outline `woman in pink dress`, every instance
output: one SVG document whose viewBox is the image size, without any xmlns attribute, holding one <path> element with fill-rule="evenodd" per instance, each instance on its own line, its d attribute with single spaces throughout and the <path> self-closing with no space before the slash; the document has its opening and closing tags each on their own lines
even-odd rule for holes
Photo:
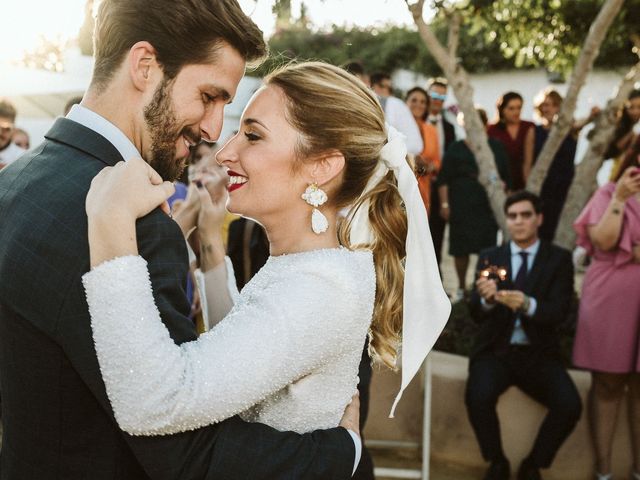
<svg viewBox="0 0 640 480">
<path fill-rule="evenodd" d="M 531 169 L 533 162 L 535 131 L 535 125 L 531 122 L 520 119 L 523 103 L 523 99 L 521 95 L 515 92 L 507 92 L 501 96 L 497 103 L 498 120 L 487 128 L 488 136 L 502 142 L 507 152 L 509 159 L 508 165 L 513 190 L 517 191 L 525 188 L 526 181 Z"/>
<path fill-rule="evenodd" d="M 626 157 L 615 182 L 607 183 L 596 192 L 573 225 L 578 235 L 577 244 L 587 249 L 593 260 L 584 278 L 573 357 L 576 366 L 590 370 L 592 375 L 592 385 L 589 395 L 589 417 L 593 444 L 595 448 L 597 479 L 611 479 L 611 458 L 612 442 L 618 410 L 626 389 L 629 405 L 629 419 L 633 450 L 633 480 L 640 480 L 640 181 L 639 152 L 632 150 Z"/>
</svg>

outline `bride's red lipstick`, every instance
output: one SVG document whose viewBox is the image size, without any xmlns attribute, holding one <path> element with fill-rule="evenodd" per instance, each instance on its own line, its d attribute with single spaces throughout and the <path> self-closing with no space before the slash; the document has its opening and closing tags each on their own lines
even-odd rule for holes
<svg viewBox="0 0 640 480">
<path fill-rule="evenodd" d="M 240 188 L 248 181 L 247 177 L 231 170 L 227 170 L 227 174 L 229 177 L 229 182 L 227 185 L 227 189 L 229 193 Z"/>
</svg>

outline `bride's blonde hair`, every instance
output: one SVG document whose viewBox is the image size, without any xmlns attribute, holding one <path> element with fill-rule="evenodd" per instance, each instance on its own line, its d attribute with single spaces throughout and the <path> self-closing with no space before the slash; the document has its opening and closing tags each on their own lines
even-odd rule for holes
<svg viewBox="0 0 640 480">
<path fill-rule="evenodd" d="M 350 248 L 369 248 L 373 251 L 376 274 L 376 293 L 373 319 L 370 332 L 370 353 L 390 367 L 394 368 L 402 325 L 404 271 L 402 263 L 405 256 L 405 242 L 407 231 L 406 217 L 393 173 L 389 173 L 363 197 L 362 193 L 380 161 L 380 151 L 387 141 L 383 108 L 371 90 L 354 76 L 337 67 L 319 61 L 287 65 L 265 77 L 265 84 L 279 87 L 285 93 L 287 121 L 301 134 L 296 149 L 297 158 L 311 158 L 323 152 L 338 150 L 343 154 L 345 161 L 342 184 L 331 195 L 330 201 L 338 208 L 349 207 L 356 209 L 369 200 L 369 217 L 374 240 L 371 244 L 352 246 L 349 241 L 350 227 L 349 214 L 340 227 L 339 235 L 341 244 Z"/>
</svg>

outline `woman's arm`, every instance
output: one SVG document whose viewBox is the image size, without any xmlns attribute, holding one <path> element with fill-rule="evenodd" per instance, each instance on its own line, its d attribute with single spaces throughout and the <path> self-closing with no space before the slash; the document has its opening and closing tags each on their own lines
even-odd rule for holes
<svg viewBox="0 0 640 480">
<path fill-rule="evenodd" d="M 351 302 L 339 302 L 340 306 L 326 307 L 326 297 L 337 294 L 330 276 L 295 272 L 284 280 L 273 283 L 252 302 L 238 304 L 220 324 L 194 341 L 177 346 L 161 321 L 154 302 L 145 261 L 138 256 L 119 258 L 101 265 L 83 277 L 89 307 L 96 350 L 107 391 L 116 419 L 123 430 L 136 435 L 169 434 L 193 429 L 231 417 L 311 372 L 329 359 L 348 351 L 364 337 L 366 325 L 358 325 Z"/>
<path fill-rule="evenodd" d="M 450 210 L 448 190 L 448 184 L 443 184 L 438 187 L 438 192 L 440 203 L 440 215 L 445 221 L 449 221 L 450 214 Z"/>
<path fill-rule="evenodd" d="M 633 167 L 629 167 L 623 174 L 618 181 L 610 202 L 600 220 L 597 224 L 587 227 L 588 234 L 593 245 L 600 250 L 607 251 L 615 249 L 619 241 L 624 215 L 625 202 L 628 198 L 636 193 L 640 192 L 640 172 Z"/>
</svg>

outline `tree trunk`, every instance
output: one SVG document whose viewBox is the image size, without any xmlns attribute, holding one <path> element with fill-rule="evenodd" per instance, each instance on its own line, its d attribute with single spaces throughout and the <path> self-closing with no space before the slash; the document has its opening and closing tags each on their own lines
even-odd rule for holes
<svg viewBox="0 0 640 480">
<path fill-rule="evenodd" d="M 622 7 L 624 0 L 607 0 L 603 5 L 597 17 L 591 26 L 579 57 L 572 73 L 567 92 L 557 119 L 552 128 L 542 150 L 539 155 L 527 182 L 527 190 L 539 194 L 549 168 L 564 139 L 569 133 L 574 122 L 574 114 L 579 93 L 583 86 L 597 56 L 601 45 L 610 26 Z"/>
<path fill-rule="evenodd" d="M 626 75 L 620 85 L 616 96 L 608 102 L 607 107 L 598 117 L 594 125 L 595 132 L 590 141 L 588 150 L 577 167 L 575 176 L 568 193 L 567 198 L 559 222 L 554 242 L 564 248 L 573 249 L 575 242 L 575 232 L 573 228 L 573 223 L 597 187 L 595 178 L 604 160 L 604 153 L 612 140 L 616 124 L 617 113 L 634 87 L 635 82 L 640 81 L 640 63 L 637 63 Z"/>
<path fill-rule="evenodd" d="M 456 36 L 460 33 L 457 27 L 459 19 L 454 15 L 451 20 L 451 26 L 449 34 L 448 49 L 441 44 L 429 26 L 424 22 L 422 15 L 424 4 L 424 0 L 411 4 L 406 0 L 422 39 L 447 77 L 458 101 L 465 118 L 465 127 L 469 146 L 475 157 L 479 168 L 479 181 L 486 190 L 495 219 L 499 226 L 506 235 L 506 225 L 503 210 L 505 196 L 497 170 L 493 153 L 489 146 L 484 125 L 476 111 L 473 99 L 474 94 L 467 71 L 457 62 L 455 48 L 458 43 Z"/>
</svg>

